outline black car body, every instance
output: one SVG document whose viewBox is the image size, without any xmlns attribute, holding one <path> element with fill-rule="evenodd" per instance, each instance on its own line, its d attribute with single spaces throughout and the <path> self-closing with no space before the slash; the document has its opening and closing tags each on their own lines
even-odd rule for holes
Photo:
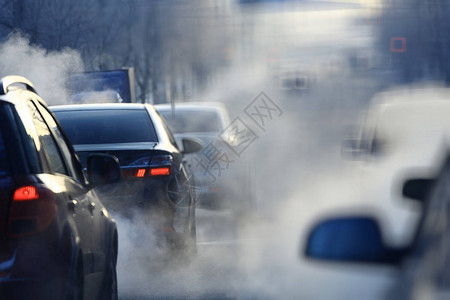
<svg viewBox="0 0 450 300">
<path fill-rule="evenodd" d="M 0 89 L 0 271 L 0 299 L 117 299 L 116 267 L 117 249 L 117 230 L 114 222 L 92 189 L 96 184 L 111 182 L 120 178 L 119 166 L 116 159 L 109 156 L 94 156 L 89 159 L 88 177 L 90 184 L 86 179 L 77 156 L 57 121 L 27 79 L 17 76 L 8 76 L 2 79 Z"/>
<path fill-rule="evenodd" d="M 105 186 L 102 191 L 109 208 L 128 217 L 138 209 L 140 213 L 148 214 L 154 228 L 155 233 L 165 241 L 169 241 L 169 247 L 196 250 L 195 211 L 195 196 L 193 184 L 191 177 L 183 164 L 183 153 L 178 149 L 177 144 L 165 122 L 150 104 L 126 104 L 94 104 L 55 106 L 51 108 L 65 129 L 81 160 L 84 165 L 88 155 L 95 153 L 104 153 L 116 156 L 120 162 L 123 179 L 117 183 Z M 201 145 L 191 140 L 185 140 L 184 152 L 189 152 L 189 145 L 194 147 L 193 151 L 199 150 Z"/>
</svg>

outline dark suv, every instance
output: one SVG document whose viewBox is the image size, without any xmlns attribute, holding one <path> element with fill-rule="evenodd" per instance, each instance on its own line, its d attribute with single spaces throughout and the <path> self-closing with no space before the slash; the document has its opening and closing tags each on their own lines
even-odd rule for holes
<svg viewBox="0 0 450 300">
<path fill-rule="evenodd" d="M 0 86 L 0 299 L 117 299 L 116 265 L 118 236 L 115 224 L 93 190 L 93 187 L 120 179 L 120 169 L 116 158 L 105 155 L 92 155 L 87 160 L 87 181 L 77 156 L 57 121 L 27 79 L 19 76 L 8 76 L 1 79 Z"/>
</svg>

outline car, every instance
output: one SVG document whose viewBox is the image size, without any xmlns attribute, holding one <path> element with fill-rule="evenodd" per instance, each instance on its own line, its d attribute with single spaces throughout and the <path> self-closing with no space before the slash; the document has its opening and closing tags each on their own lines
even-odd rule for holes
<svg viewBox="0 0 450 300">
<path fill-rule="evenodd" d="M 416 263 L 411 262 L 419 255 L 414 251 L 420 251 L 428 247 L 426 242 L 417 247 L 417 240 L 423 229 L 423 218 L 430 213 L 428 203 L 411 199 L 423 198 L 429 191 L 425 179 L 436 177 L 442 162 L 448 154 L 447 143 L 450 136 L 450 123 L 447 116 L 450 112 L 449 89 L 434 89 L 420 88 L 387 92 L 376 96 L 370 106 L 358 138 L 349 142 L 344 152 L 354 160 L 349 163 L 348 176 L 332 179 L 338 190 L 331 192 L 332 187 L 328 185 L 329 198 L 311 208 L 302 223 L 301 253 L 302 261 L 309 274 L 318 273 L 330 282 L 330 289 L 317 291 L 319 299 L 325 293 L 335 299 L 355 299 L 364 295 L 364 299 L 430 299 L 414 293 L 414 297 L 406 296 L 413 285 L 407 275 Z M 424 293 L 429 285 L 424 281 L 425 285 L 418 287 Z M 437 224 L 444 224 L 441 216 L 435 218 Z M 429 244 L 430 249 L 437 246 Z"/>
<path fill-rule="evenodd" d="M 5 76 L 0 82 L 0 196 L 2 200 L 0 204 L 0 293 L 1 299 L 117 299 L 116 265 L 118 253 L 118 237 L 116 224 L 100 201 L 94 187 L 120 180 L 120 171 L 118 163 L 114 157 L 102 154 L 93 155 L 87 158 L 86 178 L 77 155 L 54 115 L 49 111 L 45 102 L 39 97 L 30 81 L 20 76 Z"/>
<path fill-rule="evenodd" d="M 406 90 L 399 90 L 380 93 L 373 98 L 366 115 L 358 137 L 354 140 L 347 141 L 343 151 L 348 156 L 352 157 L 352 170 L 359 186 L 367 191 L 363 203 L 377 206 L 383 213 L 386 220 L 385 224 L 397 224 L 384 230 L 385 239 L 393 246 L 399 246 L 409 244 L 414 237 L 422 211 L 421 205 L 410 201 L 401 195 L 401 186 L 406 177 L 413 173 L 421 177 L 432 176 L 438 171 L 436 167 L 443 158 L 444 153 L 442 149 L 446 139 L 450 138 L 450 121 L 447 116 L 450 112 L 450 90 L 446 88 L 414 88 Z"/>
<path fill-rule="evenodd" d="M 177 143 L 164 120 L 150 104 L 123 103 L 117 104 L 89 104 L 53 106 L 51 108 L 61 123 L 79 156 L 83 165 L 86 166 L 87 158 L 91 155 L 96 153 L 113 155 L 118 158 L 122 174 L 122 180 L 104 187 L 99 191 L 112 211 L 126 217 L 131 218 L 136 211 L 148 214 L 159 245 L 169 253 L 178 254 L 189 257 L 196 253 L 196 236 L 194 179 L 183 163 L 183 155 L 199 151 L 202 146 L 201 142 L 186 138 L 182 140 L 183 146 L 183 151 L 179 150 Z"/>
<path fill-rule="evenodd" d="M 176 103 L 172 108 L 172 104 L 158 104 L 154 105 L 155 109 L 163 116 L 171 129 L 176 139 L 180 141 L 185 136 L 198 138 L 206 145 L 216 140 L 219 136 L 230 123 L 230 119 L 225 105 L 219 102 L 184 102 L 180 103 Z"/>
<path fill-rule="evenodd" d="M 403 192 L 405 196 L 418 201 L 424 205 L 423 213 L 413 243 L 402 254 L 400 258 L 404 263 L 402 270 L 402 279 L 400 287 L 392 289 L 388 295 L 394 297 L 398 296 L 407 299 L 417 298 L 428 299 L 446 299 L 450 297 L 450 272 L 447 267 L 450 259 L 450 244 L 448 240 L 450 229 L 448 225 L 450 218 L 450 174 L 450 155 L 447 156 L 438 175 L 432 178 L 417 178 L 409 179 L 405 184 L 403 188 Z"/>
<path fill-rule="evenodd" d="M 311 75 L 306 72 L 294 71 L 287 71 L 279 75 L 279 85 L 280 89 L 285 91 L 302 90 L 307 90 L 311 88 L 311 86 L 314 82 Z"/>
<path fill-rule="evenodd" d="M 225 105 L 219 102 L 183 102 L 174 104 L 159 104 L 155 105 L 156 110 L 163 116 L 174 134 L 175 138 L 179 141 L 183 138 L 188 137 L 200 139 L 205 146 L 202 151 L 186 157 L 188 163 L 193 170 L 196 180 L 197 186 L 198 200 L 201 207 L 218 209 L 235 207 L 239 212 L 251 202 L 248 165 L 241 159 L 237 165 L 229 146 L 234 143 L 231 136 L 227 133 L 226 129 L 230 124 L 230 119 Z"/>
<path fill-rule="evenodd" d="M 402 189 L 403 195 L 424 205 L 418 228 L 411 243 L 400 247 L 393 247 L 388 245 L 383 238 L 380 219 L 374 215 L 369 214 L 359 215 L 343 215 L 325 218 L 317 222 L 310 230 L 305 245 L 300 254 L 317 261 L 327 261 L 336 263 L 353 265 L 353 270 L 357 269 L 354 265 L 371 265 L 373 269 L 396 269 L 395 276 L 391 281 L 391 286 L 385 290 L 383 299 L 448 299 L 450 292 L 448 262 L 450 258 L 450 244 L 448 240 L 450 213 L 448 209 L 450 205 L 450 151 L 437 175 L 433 178 L 414 178 L 406 180 Z"/>
</svg>

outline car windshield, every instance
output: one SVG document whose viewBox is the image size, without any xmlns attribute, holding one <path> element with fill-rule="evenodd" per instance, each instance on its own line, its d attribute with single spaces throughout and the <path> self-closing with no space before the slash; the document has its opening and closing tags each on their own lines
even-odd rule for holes
<svg viewBox="0 0 450 300">
<path fill-rule="evenodd" d="M 122 143 L 145 142 L 158 142 L 157 137 L 153 125 L 149 116 L 145 110 L 131 109 L 127 110 L 107 109 L 94 109 L 90 110 L 56 111 L 55 114 L 62 125 L 71 142 L 76 145 L 85 144 L 99 144 Z"/>
<path fill-rule="evenodd" d="M 190 133 L 213 132 L 218 132 L 222 131 L 220 120 L 218 113 L 214 111 L 209 111 L 183 110 L 175 109 L 174 111 L 168 110 L 160 111 L 160 113 L 165 119 L 169 125 L 170 129 L 175 133 Z"/>
</svg>

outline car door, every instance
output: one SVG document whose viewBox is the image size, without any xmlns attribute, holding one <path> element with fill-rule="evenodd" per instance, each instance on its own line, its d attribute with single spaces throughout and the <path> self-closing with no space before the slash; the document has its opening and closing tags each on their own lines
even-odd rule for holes
<svg viewBox="0 0 450 300">
<path fill-rule="evenodd" d="M 424 205 L 424 212 L 411 256 L 406 265 L 404 276 L 406 290 L 406 294 L 405 298 L 414 299 L 418 298 L 425 299 L 449 299 L 450 295 L 450 272 L 448 268 L 450 264 L 450 157 L 448 157 Z"/>
<path fill-rule="evenodd" d="M 81 170 L 77 170 L 73 154 L 68 145 L 64 142 L 62 134 L 56 122 L 43 105 L 38 101 L 34 100 L 30 100 L 27 104 L 32 116 L 36 129 L 39 140 L 43 146 L 41 150 L 47 163 L 50 173 L 55 175 L 52 181 L 61 181 L 64 188 L 64 198 L 62 201 L 66 202 L 67 218 L 73 218 L 76 228 L 76 233 L 80 239 L 80 244 L 82 249 L 84 273 L 87 274 L 93 272 L 92 243 L 92 215 L 90 210 L 91 196 L 86 186 Z M 46 181 L 46 176 L 41 179 Z M 47 183 L 52 185 L 52 182 Z"/>
<path fill-rule="evenodd" d="M 93 272 L 103 272 L 107 265 L 107 256 L 109 251 L 106 247 L 108 244 L 108 238 L 112 235 L 109 231 L 107 220 L 108 213 L 101 203 L 97 197 L 91 203 L 91 211 L 93 219 L 93 228 L 95 228 L 93 233 L 92 250 L 94 261 L 94 267 Z"/>
</svg>

